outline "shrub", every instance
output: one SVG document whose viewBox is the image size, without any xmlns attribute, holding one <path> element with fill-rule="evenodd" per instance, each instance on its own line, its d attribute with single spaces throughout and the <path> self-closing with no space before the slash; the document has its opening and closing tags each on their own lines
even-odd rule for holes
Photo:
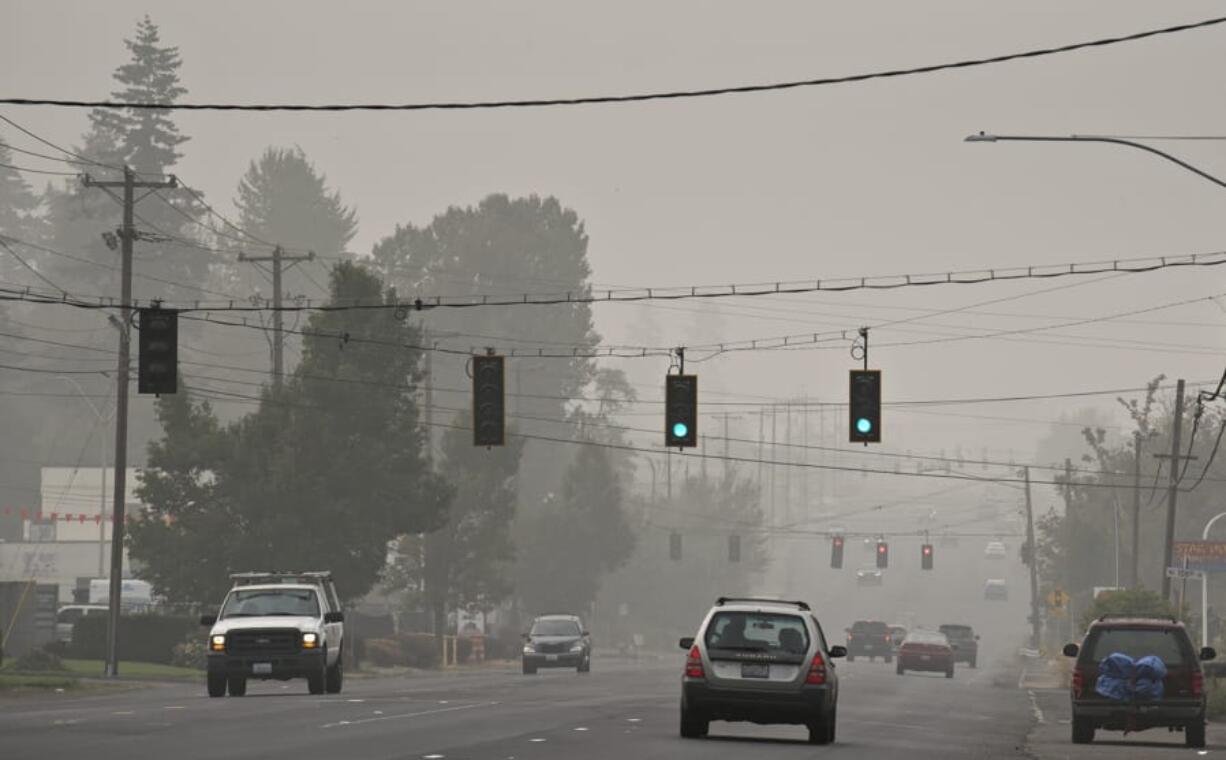
<svg viewBox="0 0 1226 760">
<path fill-rule="evenodd" d="M 425 633 L 403 633 L 398 636 L 402 658 L 405 664 L 414 667 L 426 669 L 438 668 L 440 662 L 439 642 L 433 634 Z"/>
<path fill-rule="evenodd" d="M 57 655 L 44 649 L 32 649 L 15 661 L 13 668 L 18 671 L 31 672 L 63 671 L 65 669 L 61 660 Z"/>
<path fill-rule="evenodd" d="M 206 668 L 207 660 L 206 636 L 198 633 L 191 633 L 179 643 L 175 645 L 172 651 L 171 664 L 177 666 L 202 670 Z"/>
<path fill-rule="evenodd" d="M 150 614 L 141 614 L 120 617 L 120 659 L 163 664 L 170 664 L 174 656 L 175 647 L 194 633 L 204 639 L 198 619 Z M 75 658 L 90 659 L 105 659 L 107 615 L 88 615 L 79 619 L 74 626 L 70 652 Z"/>
<path fill-rule="evenodd" d="M 391 667 L 405 664 L 404 663 L 399 642 L 394 639 L 365 639 L 364 650 L 365 658 L 374 665 L 378 667 Z"/>
<path fill-rule="evenodd" d="M 1082 630 L 1086 629 L 1095 620 L 1105 614 L 1144 617 L 1163 617 L 1168 618 L 1177 616 L 1175 608 L 1158 594 L 1146 589 L 1123 589 L 1100 594 L 1082 618 Z"/>
</svg>

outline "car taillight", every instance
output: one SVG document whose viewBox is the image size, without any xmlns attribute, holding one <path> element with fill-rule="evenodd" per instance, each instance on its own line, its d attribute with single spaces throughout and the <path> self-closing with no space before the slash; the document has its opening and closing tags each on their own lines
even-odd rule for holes
<svg viewBox="0 0 1226 760">
<path fill-rule="evenodd" d="M 826 667 L 820 652 L 814 656 L 809 670 L 806 676 L 805 683 L 815 685 L 822 685 L 826 683 Z"/>
<path fill-rule="evenodd" d="M 890 635 L 886 635 L 884 638 L 886 642 L 891 642 L 891 637 Z"/>
<path fill-rule="evenodd" d="M 1204 677 L 1202 672 L 1198 671 L 1194 671 L 1191 675 L 1191 691 L 1193 696 L 1202 696 L 1204 693 Z"/>
<path fill-rule="evenodd" d="M 685 676 L 689 678 L 704 678 L 704 672 L 699 649 L 695 643 L 690 650 L 687 656 L 685 667 Z"/>
<path fill-rule="evenodd" d="M 1084 686 L 1084 673 L 1080 667 L 1077 667 L 1073 670 L 1071 682 L 1071 687 L 1075 698 L 1081 698 Z"/>
</svg>

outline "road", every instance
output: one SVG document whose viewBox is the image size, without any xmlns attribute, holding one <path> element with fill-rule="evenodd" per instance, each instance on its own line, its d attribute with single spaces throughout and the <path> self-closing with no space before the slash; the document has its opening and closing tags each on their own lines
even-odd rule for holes
<svg viewBox="0 0 1226 760">
<path fill-rule="evenodd" d="M 342 696 L 312 697 L 301 681 L 253 683 L 246 698 L 208 699 L 201 685 L 168 685 L 104 696 L 83 697 L 59 695 L 47 700 L 6 702 L 0 710 L 3 757 L 13 760 L 85 757 L 93 759 L 234 758 L 301 759 L 448 758 L 546 760 L 553 758 L 712 758 L 836 756 L 846 758 L 1022 758 L 1020 747 L 1033 719 L 1027 692 L 1017 689 L 1016 674 L 1004 668 L 959 669 L 954 680 L 926 673 L 899 677 L 883 662 L 839 663 L 842 687 L 837 744 L 827 748 L 807 745 L 804 728 L 714 723 L 709 740 L 684 740 L 678 737 L 678 688 L 682 654 L 644 663 L 597 658 L 591 675 L 559 670 L 526 677 L 510 667 L 429 675 L 348 681 Z"/>
</svg>

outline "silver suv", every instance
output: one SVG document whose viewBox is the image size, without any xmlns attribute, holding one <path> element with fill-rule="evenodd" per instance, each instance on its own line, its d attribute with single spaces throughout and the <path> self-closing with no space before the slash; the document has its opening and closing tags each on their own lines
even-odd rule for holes
<svg viewBox="0 0 1226 760">
<path fill-rule="evenodd" d="M 201 616 L 201 624 L 211 628 L 207 642 L 207 688 L 210 697 L 245 695 L 248 680 L 306 678 L 310 694 L 338 693 L 342 690 L 343 672 L 342 650 L 344 639 L 343 615 L 330 572 L 275 572 L 271 573 L 242 573 L 231 575 L 233 587 L 227 595 L 218 614 Z"/>
<path fill-rule="evenodd" d="M 706 736 L 711 720 L 746 721 L 762 724 L 800 724 L 808 727 L 810 744 L 827 744 L 835 740 L 838 696 L 838 681 L 833 660 L 847 655 L 844 646 L 828 646 L 820 625 L 805 602 L 768 599 L 720 597 L 704 619 L 695 638 L 681 638 L 680 647 L 688 652 L 683 676 L 679 734 L 687 739 Z"/>
</svg>

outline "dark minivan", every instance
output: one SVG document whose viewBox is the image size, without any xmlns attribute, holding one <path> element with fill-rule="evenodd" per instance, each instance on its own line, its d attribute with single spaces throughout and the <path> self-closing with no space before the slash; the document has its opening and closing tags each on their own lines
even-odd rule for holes
<svg viewBox="0 0 1226 760">
<path fill-rule="evenodd" d="M 1069 644 L 1064 647 L 1064 655 L 1077 658 L 1071 680 L 1072 742 L 1080 744 L 1093 742 L 1096 729 L 1136 731 L 1157 727 L 1183 730 L 1187 747 L 1201 748 L 1205 746 L 1206 697 L 1200 660 L 1213 660 L 1217 655 L 1210 646 L 1196 652 L 1183 624 L 1171 618 L 1143 618 L 1103 616 L 1091 624 L 1081 645 Z M 1161 659 L 1167 670 L 1161 699 L 1113 699 L 1099 694 L 1096 689 L 1100 662 L 1116 652 L 1137 660 L 1152 655 Z"/>
</svg>

